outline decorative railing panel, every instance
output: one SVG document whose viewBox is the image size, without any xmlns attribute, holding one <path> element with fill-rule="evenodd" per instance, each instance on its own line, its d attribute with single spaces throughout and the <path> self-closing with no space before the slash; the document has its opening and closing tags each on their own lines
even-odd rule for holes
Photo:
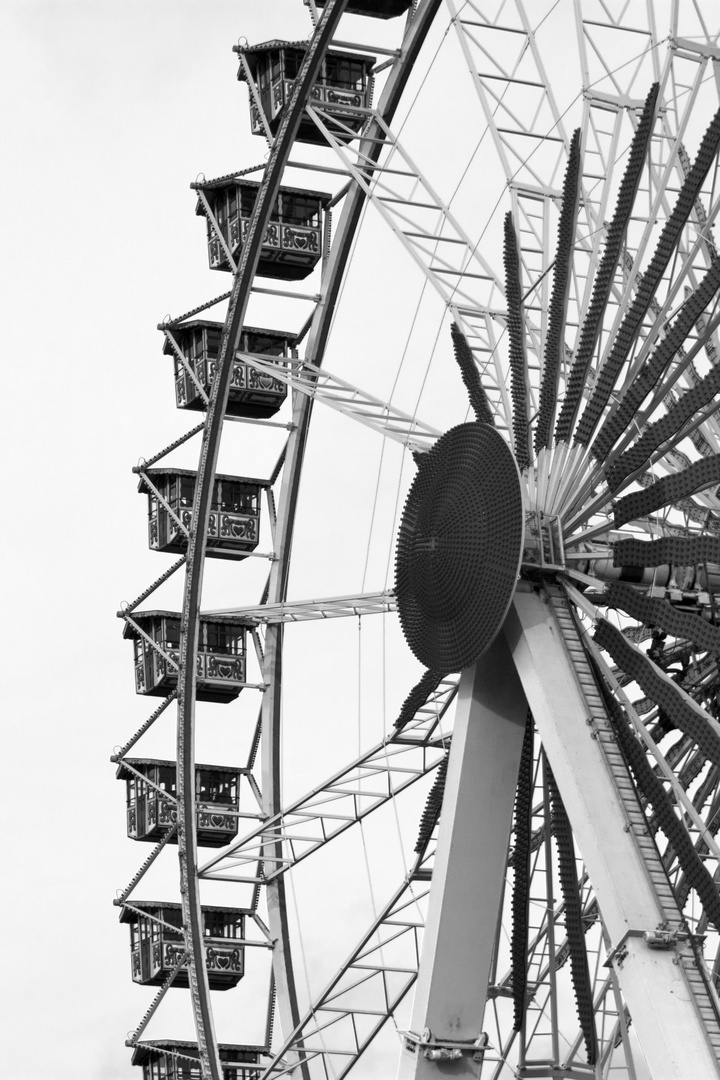
<svg viewBox="0 0 720 1080">
<path fill-rule="evenodd" d="M 213 547 L 226 547 L 237 550 L 251 550 L 257 545 L 259 536 L 259 521 L 258 516 L 226 511 L 215 511 L 210 514 L 208 533 L 208 546 Z M 156 504 L 155 513 L 150 519 L 148 529 L 149 545 L 152 550 L 179 552 L 184 552 L 187 547 L 187 538 L 192 518 L 191 508 L 174 508 L 175 518 L 162 506 Z"/>
<path fill-rule="evenodd" d="M 171 799 L 163 797 L 160 793 L 151 790 L 127 806 L 127 834 L 131 839 L 155 841 L 162 838 L 177 822 L 177 806 Z M 238 834 L 238 813 L 237 806 L 215 804 L 210 802 L 197 802 L 197 815 L 198 842 L 207 846 L 221 846 L 232 841 Z"/>
<path fill-rule="evenodd" d="M 133 981 L 140 984 L 162 983 L 181 960 L 180 970 L 173 983 L 176 987 L 187 987 L 187 961 L 182 959 L 186 951 L 181 939 L 167 941 L 162 933 L 157 940 L 136 943 L 131 952 L 131 973 Z M 210 938 L 205 949 L 206 960 L 211 986 L 216 989 L 224 989 L 236 984 L 244 976 L 244 948 L 236 942 Z"/>
<path fill-rule="evenodd" d="M 239 360 L 234 362 L 231 383 L 228 412 L 242 414 L 241 410 L 236 410 L 235 405 L 263 406 L 265 415 L 272 415 L 280 406 L 285 399 L 287 392 L 286 386 L 279 380 L 264 372 L 257 371 L 244 362 Z M 177 373 L 175 385 L 176 401 L 178 408 L 206 409 L 206 404 L 189 374 L 183 367 Z M 216 369 L 216 360 L 204 358 L 188 358 L 188 364 L 195 374 L 200 384 L 209 396 Z"/>
<path fill-rule="evenodd" d="M 142 641 L 138 647 L 135 665 L 136 693 L 148 695 L 164 695 L 177 687 L 177 668 L 172 662 L 178 663 L 178 651 L 165 648 L 163 655 Z M 233 690 L 239 691 L 245 682 L 245 656 L 214 652 L 199 652 L 197 660 L 196 669 L 199 691 L 206 694 L 216 691 L 225 691 L 231 694 Z"/>
<path fill-rule="evenodd" d="M 262 246 L 263 254 L 291 251 L 300 252 L 319 257 L 321 253 L 321 227 L 298 224 L 288 224 L 271 221 L 267 227 Z M 229 220 L 228 225 L 223 229 L 223 233 L 231 249 L 233 256 L 237 255 L 245 241 L 249 225 L 249 218 L 235 216 Z M 228 269 L 226 256 L 220 240 L 213 235 L 208 240 L 210 267 L 214 269 Z"/>
</svg>

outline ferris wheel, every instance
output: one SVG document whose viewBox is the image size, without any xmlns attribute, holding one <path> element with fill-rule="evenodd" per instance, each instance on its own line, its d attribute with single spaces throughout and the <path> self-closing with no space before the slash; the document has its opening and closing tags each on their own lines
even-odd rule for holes
<svg viewBox="0 0 720 1080">
<path fill-rule="evenodd" d="M 213 270 L 225 275 L 229 290 L 162 326 L 179 408 L 205 413 L 188 434 L 135 469 L 149 502 L 149 547 L 180 557 L 120 615 L 135 651 L 136 691 L 163 700 L 114 758 L 128 791 L 128 835 L 155 847 L 117 901 L 131 934 L 133 980 L 158 991 L 128 1041 L 148 1080 L 371 1076 L 702 1078 L 720 1075 L 720 673 L 719 259 L 714 237 L 720 140 L 720 24 L 711 2 L 296 0 L 308 19 L 308 35 L 236 46 L 253 132 L 268 142 L 264 164 L 193 184 Z M 210 712 L 240 709 L 246 756 L 200 764 L 195 741 Z M 252 980 L 265 1023 L 218 1030 L 216 1006 Z M 142 740 L 177 700 L 176 756 L 141 756 Z M 151 870 L 178 855 L 179 895 L 138 899 Z M 166 1003 L 185 987 L 195 1031 L 160 1033 Z M 243 469 L 244 442 L 263 440 L 264 471 Z M 171 462 L 195 438 L 201 446 L 196 470 Z M 151 595 L 175 586 L 175 606 L 148 606 Z"/>
</svg>

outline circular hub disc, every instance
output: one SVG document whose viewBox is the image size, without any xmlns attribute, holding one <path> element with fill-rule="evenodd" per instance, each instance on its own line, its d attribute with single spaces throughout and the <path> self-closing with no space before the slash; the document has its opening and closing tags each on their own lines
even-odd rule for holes
<svg viewBox="0 0 720 1080">
<path fill-rule="evenodd" d="M 487 424 L 469 423 L 451 428 L 422 459 L 405 505 L 396 548 L 396 592 L 402 629 L 413 653 L 427 667 L 447 673 L 467 667 L 491 644 L 503 622 L 515 588 L 523 544 L 523 510 L 519 476 L 514 457 L 501 435 Z"/>
</svg>

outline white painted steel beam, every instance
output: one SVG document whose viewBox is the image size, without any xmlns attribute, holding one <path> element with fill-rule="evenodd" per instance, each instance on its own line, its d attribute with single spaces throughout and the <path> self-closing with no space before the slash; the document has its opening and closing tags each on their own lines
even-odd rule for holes
<svg viewBox="0 0 720 1080">
<path fill-rule="evenodd" d="M 680 942 L 670 950 L 650 949 L 641 934 L 664 923 L 668 913 L 657 889 L 663 889 L 663 873 L 653 881 L 653 851 L 662 869 L 655 845 L 645 829 L 637 836 L 626 806 L 603 745 L 597 711 L 589 708 L 586 694 L 596 687 L 581 687 L 547 594 L 518 590 L 503 631 L 510 648 L 572 826 L 577 843 L 591 879 L 609 941 L 613 965 L 653 1080 L 709 1080 L 720 1075 L 683 963 L 693 961 L 689 944 Z M 675 929 L 682 922 L 679 911 Z"/>
<path fill-rule="evenodd" d="M 396 731 L 371 750 L 354 759 L 350 764 L 276 815 L 263 821 L 246 835 L 210 859 L 200 870 L 201 876 L 220 880 L 257 881 L 257 864 L 268 844 L 273 843 L 278 853 L 264 869 L 264 881 L 280 875 L 380 807 L 439 765 L 443 755 L 443 744 L 449 743 L 450 735 L 438 735 L 430 746 L 422 737 L 428 721 L 418 709 L 419 715 L 410 732 Z M 448 683 L 449 692 L 445 693 L 445 709 L 454 696 L 454 684 Z M 439 704 L 435 716 L 436 720 L 443 705 Z M 413 738 L 414 731 L 418 731 L 419 739 Z"/>
<path fill-rule="evenodd" d="M 260 1076 L 260 1080 L 296 1075 L 295 1055 L 301 1052 L 305 1062 L 321 1059 L 322 1067 L 312 1075 L 343 1080 L 412 987 L 417 975 L 421 935 L 424 927 L 428 888 L 423 882 L 422 874 L 430 875 L 433 853 L 432 845 L 424 855 L 419 856 L 410 872 L 365 933 L 349 958 L 322 993 L 315 999 L 306 1015 Z M 389 949 L 400 961 L 390 965 L 383 954 Z"/>
<path fill-rule="evenodd" d="M 249 366 L 334 409 L 396 441 L 414 451 L 424 452 L 430 449 L 443 432 L 403 412 L 379 398 L 373 397 L 351 383 L 309 362 L 281 364 L 252 354 L 238 353 L 237 357 Z"/>
<path fill-rule="evenodd" d="M 394 612 L 397 606 L 394 591 L 386 591 L 313 600 L 287 601 L 250 607 L 217 609 L 207 613 L 215 615 L 224 614 L 243 617 L 249 623 L 260 623 L 275 624 L 293 622 L 303 622 L 342 617 Z"/>
<path fill-rule="evenodd" d="M 480 1076 L 483 1056 L 466 1049 L 479 1039 L 502 899 L 516 786 L 528 707 L 505 640 L 499 637 L 486 653 L 461 676 L 424 939 L 409 1035 L 404 1039 L 398 1075 L 399 1080 L 437 1080 L 444 1075 Z M 443 1050 L 463 1052 L 455 1064 L 439 1057 Z"/>
<path fill-rule="evenodd" d="M 374 110 L 362 110 L 382 132 L 383 160 L 376 164 L 361 146 L 356 157 L 329 129 L 318 103 L 312 103 L 306 110 L 341 160 L 348 173 L 365 192 L 379 213 L 453 314 L 468 339 L 498 426 L 502 430 L 507 430 L 511 407 L 506 375 L 488 329 L 488 313 L 504 306 L 504 292 L 502 283 L 480 252 L 476 241 L 472 240 L 402 146 L 397 136 Z M 398 157 L 405 169 L 385 168 L 390 163 L 397 164 Z"/>
</svg>

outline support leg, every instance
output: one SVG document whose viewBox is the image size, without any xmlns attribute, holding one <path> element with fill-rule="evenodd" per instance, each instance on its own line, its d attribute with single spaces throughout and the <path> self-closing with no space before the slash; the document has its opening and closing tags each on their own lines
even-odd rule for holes
<svg viewBox="0 0 720 1080">
<path fill-rule="evenodd" d="M 633 789 L 613 740 L 604 749 L 603 738 L 609 734 L 604 707 L 573 623 L 564 629 L 568 606 L 545 593 L 518 590 L 503 630 L 513 657 L 592 884 L 613 952 L 612 962 L 653 1080 L 709 1080 L 720 1075 L 689 975 L 695 969 L 690 948 L 682 943 L 669 950 L 651 949 L 641 936 L 643 931 L 656 929 L 667 918 L 672 904 L 675 920 L 681 922 L 657 850 L 633 796 L 632 801 L 640 828 L 630 819 L 623 792 Z"/>
<path fill-rule="evenodd" d="M 503 890 L 516 787 L 528 706 L 505 640 L 500 637 L 474 665 L 463 672 L 461 678 L 421 960 L 410 1029 L 423 1040 L 405 1039 L 398 1076 L 400 1080 L 438 1080 L 445 1076 L 479 1077 L 481 1066 L 466 1049 L 455 1061 L 439 1052 L 474 1043 L 480 1033 Z"/>
</svg>

